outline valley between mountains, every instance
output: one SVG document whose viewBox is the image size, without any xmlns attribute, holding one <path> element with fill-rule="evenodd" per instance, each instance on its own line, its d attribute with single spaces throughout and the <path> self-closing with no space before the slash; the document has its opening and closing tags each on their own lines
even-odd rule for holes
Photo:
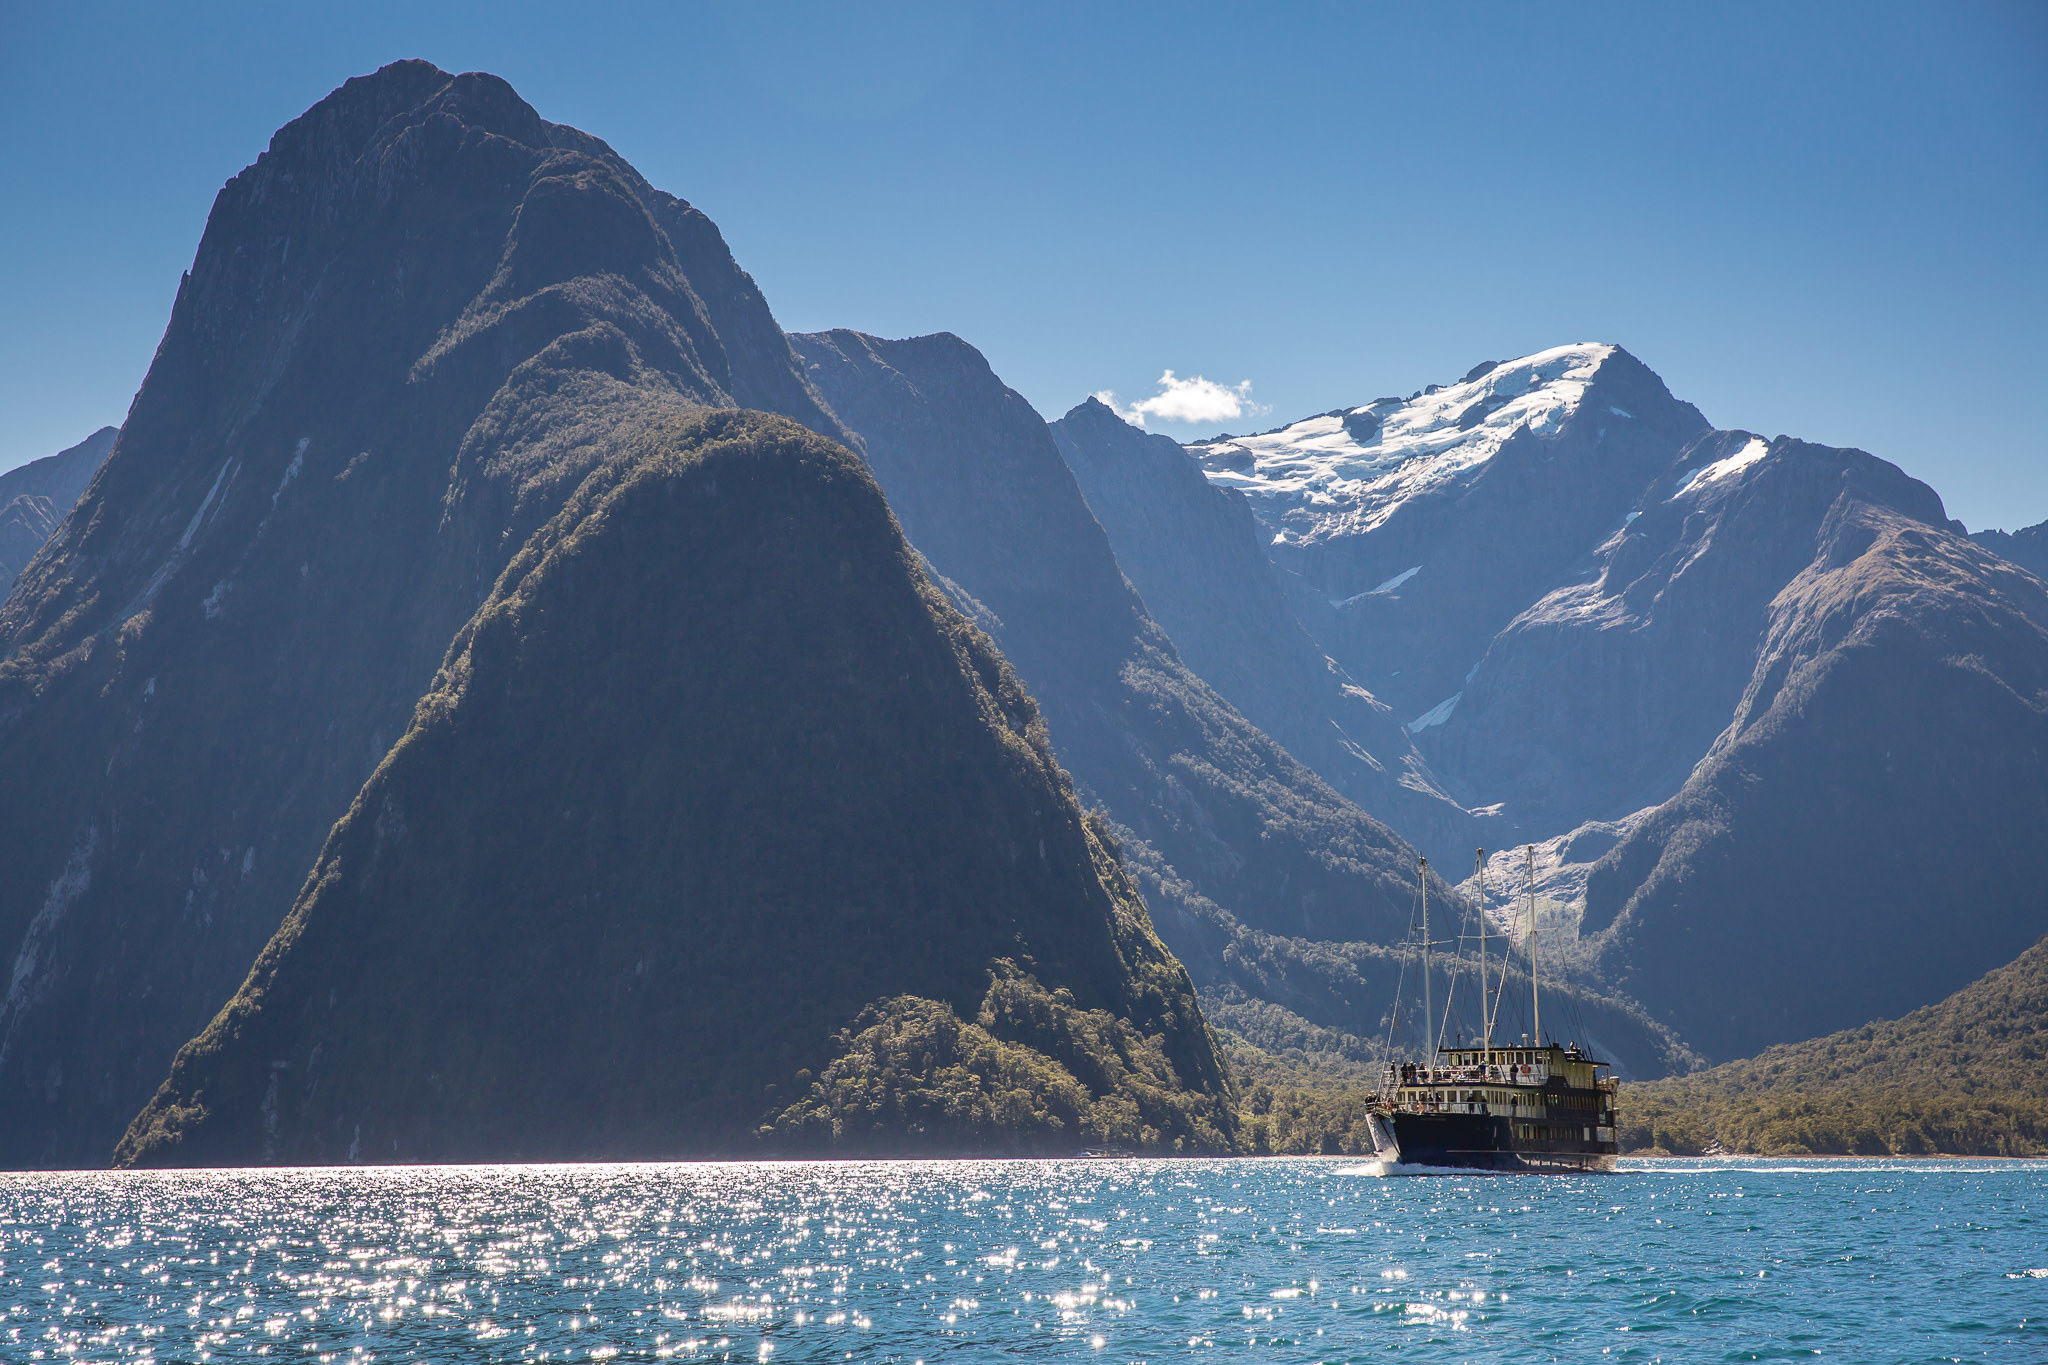
<svg viewBox="0 0 2048 1365">
<path fill-rule="evenodd" d="M 1873 454 L 1717 426 L 1621 346 L 1578 342 L 1478 365 L 1454 381 L 1183 447 L 1089 399 L 1048 423 L 962 338 L 786 333 L 714 224 L 586 133 L 547 121 L 498 78 L 405 61 L 348 82 L 290 124 L 222 191 L 127 421 L 0 478 L 0 784 L 0 1167 L 747 1157 L 1359 1150 L 1369 1077 L 1418 1027 L 1397 1014 L 1424 856 L 1439 938 L 1488 925 L 1542 961 L 1545 1016 L 1642 1087 L 1637 1146 L 2035 1152 L 2048 1145 L 2048 1102 L 2031 1082 L 1988 1109 L 1964 1059 L 2044 1075 L 2039 959 L 2048 905 L 2048 533 L 1966 532 L 1932 489 Z"/>
</svg>

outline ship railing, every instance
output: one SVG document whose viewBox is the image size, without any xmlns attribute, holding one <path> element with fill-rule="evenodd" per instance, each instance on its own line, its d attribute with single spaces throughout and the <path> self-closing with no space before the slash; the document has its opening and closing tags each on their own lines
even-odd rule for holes
<svg viewBox="0 0 2048 1365">
<path fill-rule="evenodd" d="M 1412 1072 L 1402 1066 L 1388 1066 L 1383 1073 L 1390 1087 L 1401 1084 L 1439 1085 L 1489 1084 L 1515 1086 L 1542 1087 L 1549 1079 L 1548 1071 L 1526 1064 L 1503 1064 L 1495 1066 L 1429 1067 L 1415 1067 Z M 1411 1074 L 1412 1080 L 1403 1079 Z"/>
</svg>

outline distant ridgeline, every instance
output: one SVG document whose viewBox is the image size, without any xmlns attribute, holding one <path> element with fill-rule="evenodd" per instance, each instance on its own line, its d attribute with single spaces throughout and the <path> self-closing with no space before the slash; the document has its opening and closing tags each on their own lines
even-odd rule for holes
<svg viewBox="0 0 2048 1365">
<path fill-rule="evenodd" d="M 73 508 L 113 445 L 119 429 L 106 426 L 71 448 L 0 473 L 0 599 Z"/>
</svg>

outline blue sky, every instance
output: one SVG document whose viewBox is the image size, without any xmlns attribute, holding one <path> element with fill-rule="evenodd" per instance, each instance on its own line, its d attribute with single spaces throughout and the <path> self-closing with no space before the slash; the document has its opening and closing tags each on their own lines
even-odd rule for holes
<svg viewBox="0 0 2048 1365">
<path fill-rule="evenodd" d="M 0 413 L 0 468 L 53 451 L 120 417 L 147 367 L 214 194 L 288 120 L 348 76 L 409 55 L 506 76 L 543 115 L 601 135 L 651 178 L 713 216 L 788 328 L 961 333 L 1048 417 L 1099 389 L 1142 400 L 1166 370 L 1248 390 L 1259 411 L 1198 426 L 1151 421 L 1175 436 L 1245 429 L 1458 377 L 1474 364 L 1582 339 L 1621 342 L 1718 424 L 1865 448 L 1930 481 L 1973 529 L 2048 519 L 2048 62 L 2048 4 L 1292 6 L 1256 16 L 1248 7 L 761 5 L 36 5 L 0 0 Z"/>
</svg>

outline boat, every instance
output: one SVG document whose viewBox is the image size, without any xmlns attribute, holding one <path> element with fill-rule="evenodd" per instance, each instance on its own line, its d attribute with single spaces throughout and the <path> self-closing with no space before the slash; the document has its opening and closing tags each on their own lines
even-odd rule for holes
<svg viewBox="0 0 2048 1365">
<path fill-rule="evenodd" d="M 1592 1058 L 1575 1043 L 1544 1039 L 1541 1024 L 1532 848 L 1526 849 L 1528 929 L 1524 942 L 1530 979 L 1531 1033 L 1500 1047 L 1493 1037 L 1510 962 L 1503 951 L 1499 984 L 1489 991 L 1485 902 L 1485 850 L 1477 855 L 1479 895 L 1478 975 L 1479 1039 L 1446 1041 L 1462 961 L 1453 961 L 1451 992 L 1441 1021 L 1434 1011 L 1428 919 L 1428 861 L 1421 859 L 1418 878 L 1421 913 L 1420 953 L 1426 1048 L 1421 1058 L 1388 1062 L 1369 1111 L 1376 1160 L 1392 1170 L 1584 1173 L 1615 1170 L 1617 1081 L 1600 1073 L 1610 1065 Z M 1389 1051 L 1402 1014 L 1398 990 L 1389 1030 Z"/>
</svg>

